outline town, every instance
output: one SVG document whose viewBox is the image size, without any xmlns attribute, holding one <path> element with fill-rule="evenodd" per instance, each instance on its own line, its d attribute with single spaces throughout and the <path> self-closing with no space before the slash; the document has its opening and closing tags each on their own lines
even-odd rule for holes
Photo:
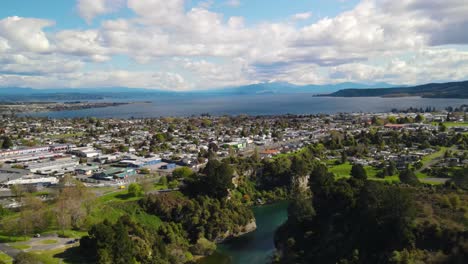
<svg viewBox="0 0 468 264">
<path fill-rule="evenodd" d="M 193 225 L 222 225 L 221 229 L 208 234 L 197 231 L 194 241 L 185 233 L 178 234 L 187 244 L 176 244 L 178 249 L 205 256 L 213 253 L 212 242 L 222 242 L 230 232 L 240 235 L 256 229 L 250 211 L 243 209 L 253 205 L 262 205 L 294 197 L 296 178 L 301 191 L 309 188 L 309 178 L 317 177 L 316 167 L 324 166 L 336 180 L 353 178 L 360 167 L 366 180 L 399 186 L 449 186 L 453 184 L 465 189 L 465 182 L 456 182 L 468 166 L 468 129 L 467 106 L 437 110 L 432 108 L 397 110 L 386 113 L 358 113 L 323 115 L 237 116 L 211 116 L 207 114 L 189 117 L 110 119 L 87 118 L 55 119 L 3 115 L 0 130 L 0 203 L 4 216 L 1 220 L 0 249 L 9 258 L 22 255 L 23 251 L 48 254 L 58 251 L 87 248 L 84 240 L 93 226 L 105 219 L 115 222 L 129 214 L 137 222 L 152 228 L 159 226 L 162 219 L 169 224 L 180 220 L 186 229 Z M 191 211 L 180 218 L 162 217 L 176 203 L 186 204 L 202 194 L 211 199 L 200 207 L 228 198 L 234 205 L 221 216 L 242 219 L 241 227 L 226 220 L 207 220 L 206 224 L 192 222 L 191 216 L 200 210 Z M 142 208 L 155 205 L 163 211 L 152 212 Z M 178 258 L 175 263 L 187 263 L 191 258 Z M 211 241 L 202 243 L 195 238 L 204 236 Z M 187 247 L 191 243 L 204 251 Z M 409 171 L 413 178 L 406 177 Z"/>
<path fill-rule="evenodd" d="M 69 174 L 93 187 L 106 186 L 122 187 L 136 181 L 140 177 L 150 175 L 159 176 L 169 176 L 175 168 L 184 166 L 197 171 L 205 165 L 209 157 L 225 158 L 231 156 L 249 156 L 255 151 L 263 158 L 271 158 L 277 155 L 294 152 L 312 143 L 324 142 L 331 139 L 341 141 L 349 135 L 355 137 L 363 133 L 375 131 L 384 137 L 396 131 L 410 135 L 424 131 L 430 132 L 426 142 L 410 146 L 400 143 L 395 148 L 371 146 L 362 153 L 347 156 L 347 160 L 352 164 L 359 163 L 376 171 L 383 161 L 392 161 L 399 170 L 409 165 L 417 165 L 421 171 L 433 168 L 464 166 L 468 165 L 467 152 L 456 149 L 436 148 L 427 143 L 433 139 L 442 139 L 452 133 L 467 133 L 466 113 L 441 111 L 432 113 L 397 113 L 365 114 L 361 113 L 328 115 L 251 117 L 244 116 L 230 117 L 214 117 L 206 116 L 187 118 L 138 119 L 52 119 L 17 117 L 3 117 L 2 122 L 0 142 L 3 149 L 0 153 L 0 183 L 5 190 L 14 185 L 31 185 L 39 189 L 57 184 L 60 177 Z M 344 149 L 328 149 L 326 154 L 329 161 L 340 160 Z M 445 182 L 448 178 L 431 177 L 427 180 Z M 340 175 L 340 168 L 331 168 Z M 425 164 L 421 164 L 424 159 L 430 159 Z M 358 145 L 352 148 L 358 149 L 363 146 Z M 446 123 L 448 117 L 453 121 Z M 421 173 L 422 178 L 429 175 Z M 446 155 L 444 159 L 439 159 L 442 155 Z"/>
</svg>

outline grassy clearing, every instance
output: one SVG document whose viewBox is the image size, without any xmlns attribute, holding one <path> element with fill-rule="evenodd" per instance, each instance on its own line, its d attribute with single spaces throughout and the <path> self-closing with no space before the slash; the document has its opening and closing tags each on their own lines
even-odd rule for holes
<svg viewBox="0 0 468 264">
<path fill-rule="evenodd" d="M 45 264 L 68 264 L 66 263 L 72 264 L 77 263 L 75 264 L 82 263 L 95 263 L 86 257 L 86 254 L 82 254 L 77 247 L 69 247 L 65 248 L 47 251 L 34 251 L 29 253 L 34 254 L 35 258 L 39 261 Z"/>
<path fill-rule="evenodd" d="M 25 250 L 30 248 L 31 246 L 24 244 L 10 244 L 11 247 L 19 250 Z"/>
<path fill-rule="evenodd" d="M 159 184 L 160 183 L 154 185 L 154 190 L 163 190 L 168 189 L 168 186 L 167 185 Z"/>
<path fill-rule="evenodd" d="M 59 243 L 58 242 L 58 240 L 52 239 L 46 239 L 48 240 L 43 240 L 39 243 L 46 245 L 50 245 Z"/>
<path fill-rule="evenodd" d="M 351 172 L 352 166 L 349 162 L 347 162 L 342 164 L 336 165 L 334 165 L 329 168 L 329 172 L 334 173 L 337 179 L 338 178 L 345 178 L 349 177 Z"/>
<path fill-rule="evenodd" d="M 0 243 L 10 243 L 21 242 L 25 242 L 29 240 L 30 238 L 31 237 L 21 236 L 15 236 L 3 235 L 4 234 L 0 235 Z"/>
<path fill-rule="evenodd" d="M 124 191 L 117 191 L 106 194 L 98 198 L 97 201 L 99 203 L 106 203 L 115 201 L 122 202 L 135 201 L 141 199 L 141 197 L 137 197 L 129 196 L 127 190 L 122 190 Z"/>
<path fill-rule="evenodd" d="M 445 147 L 441 147 L 439 151 L 433 153 L 425 156 L 421 159 L 421 161 L 423 164 L 423 166 L 427 165 L 427 164 L 435 159 L 442 157 L 447 150 L 449 148 Z"/>
<path fill-rule="evenodd" d="M 2 263 L 11 264 L 13 261 L 13 259 L 9 256 L 8 255 L 1 251 L 0 252 L 0 263 Z"/>
<path fill-rule="evenodd" d="M 335 174 L 336 178 L 346 178 L 350 176 L 353 164 L 347 162 L 346 163 L 337 165 L 333 165 L 329 166 L 329 171 Z M 365 169 L 369 178 L 375 178 L 379 171 L 378 169 L 371 166 L 365 166 Z M 334 161 L 333 163 L 330 164 L 334 164 Z"/>
<path fill-rule="evenodd" d="M 61 134 L 55 135 L 49 135 L 48 138 L 58 139 L 62 139 L 73 138 L 80 137 L 84 135 L 84 132 L 78 132 L 76 133 Z"/>
<path fill-rule="evenodd" d="M 463 127 L 468 126 L 468 122 L 445 122 L 444 124 L 445 126 L 450 128 L 451 127 L 461 127 L 459 126 Z"/>
</svg>

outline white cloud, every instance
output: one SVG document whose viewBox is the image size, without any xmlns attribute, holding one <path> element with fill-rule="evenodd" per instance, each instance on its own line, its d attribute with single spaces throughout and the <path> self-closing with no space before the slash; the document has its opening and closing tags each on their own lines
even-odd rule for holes
<svg viewBox="0 0 468 264">
<path fill-rule="evenodd" d="M 467 66 L 466 51 L 468 36 L 465 32 L 468 25 L 468 2 L 464 0 L 431 1 L 419 0 L 363 0 L 357 6 L 334 17 L 327 17 L 300 27 L 311 17 L 311 13 L 299 13 L 282 21 L 249 24 L 242 16 L 231 17 L 209 10 L 213 1 L 198 1 L 196 7 L 187 10 L 186 0 L 126 0 L 127 7 L 134 13 L 133 17 L 108 20 L 84 30 L 73 28 L 58 31 L 44 32 L 45 28 L 55 24 L 51 21 L 42 19 L 11 17 L 0 20 L 0 61 L 7 62 L 0 67 L 3 84 L 7 78 L 14 83 L 22 81 L 32 84 L 68 85 L 65 81 L 70 82 L 70 86 L 98 86 L 163 87 L 167 89 L 207 88 L 238 85 L 275 80 L 302 84 L 347 81 L 386 81 L 394 83 L 413 83 L 466 78 Z M 89 22 L 97 16 L 116 11 L 121 5 L 113 4 L 124 2 L 112 0 L 78 1 L 78 11 Z M 63 67 L 51 67 L 41 71 L 44 62 L 50 61 Z M 114 65 L 113 56 L 132 62 Z M 86 66 L 96 69 L 95 73 L 85 72 Z M 130 71 L 135 63 L 140 71 Z"/>
<path fill-rule="evenodd" d="M 8 17 L 0 20 L 0 38 L 1 48 L 3 45 L 3 49 L 10 48 L 16 50 L 25 50 L 35 52 L 47 52 L 51 47 L 50 43 L 46 35 L 42 29 L 53 25 L 55 24 L 49 20 L 30 18 L 24 18 L 15 16 L 13 17 Z"/>
<path fill-rule="evenodd" d="M 77 8 L 80 15 L 82 17 L 90 24 L 94 18 L 100 15 L 113 12 L 121 8 L 124 4 L 124 0 L 78 0 L 77 4 Z"/>
<path fill-rule="evenodd" d="M 241 1 L 239 0 L 228 0 L 226 1 L 226 5 L 227 5 L 231 7 L 239 7 L 241 5 Z"/>
<path fill-rule="evenodd" d="M 292 16 L 292 19 L 295 20 L 306 20 L 312 17 L 312 13 L 310 12 L 305 12 L 303 13 L 298 13 Z"/>
</svg>

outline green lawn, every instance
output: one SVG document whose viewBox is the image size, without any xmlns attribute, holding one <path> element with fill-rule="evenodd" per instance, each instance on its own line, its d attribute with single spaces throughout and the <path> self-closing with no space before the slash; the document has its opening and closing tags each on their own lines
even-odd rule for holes
<svg viewBox="0 0 468 264">
<path fill-rule="evenodd" d="M 450 128 L 451 127 L 456 127 L 461 126 L 465 127 L 463 126 L 468 126 L 468 122 L 444 122 L 444 124 L 445 126 Z"/>
<path fill-rule="evenodd" d="M 30 246 L 25 244 L 10 244 L 10 246 L 16 249 L 21 250 L 25 250 L 30 248 Z"/>
<path fill-rule="evenodd" d="M 6 243 L 23 242 L 27 241 L 31 238 L 30 237 L 20 236 L 11 236 L 2 234 L 1 236 L 0 234 L 0 243 Z"/>
<path fill-rule="evenodd" d="M 348 162 L 345 162 L 347 163 L 336 165 L 332 165 L 329 167 L 329 171 L 335 174 L 336 178 L 346 178 L 350 176 L 352 167 L 353 165 Z M 379 171 L 379 170 L 371 166 L 365 166 L 365 169 L 369 178 L 375 178 Z"/>
<path fill-rule="evenodd" d="M 159 184 L 155 184 L 154 186 L 154 190 L 163 190 L 168 189 L 167 185 Z"/>
<path fill-rule="evenodd" d="M 349 162 L 346 162 L 346 163 L 338 165 L 333 165 L 330 167 L 329 168 L 329 172 L 334 173 L 337 179 L 338 178 L 345 178 L 349 177 L 351 172 L 352 166 Z"/>
<path fill-rule="evenodd" d="M 78 247 L 71 247 L 67 248 L 59 249 L 47 251 L 35 251 L 30 253 L 34 254 L 35 258 L 45 264 L 63 264 L 94 263 L 92 260 L 88 259 L 86 255 L 79 251 Z"/>
<path fill-rule="evenodd" d="M 84 135 L 84 132 L 79 132 L 75 133 L 62 134 L 56 135 L 51 135 L 47 136 L 50 138 L 57 139 L 62 139 L 71 138 L 80 137 Z"/>
<path fill-rule="evenodd" d="M 58 243 L 58 241 L 54 239 L 49 239 L 41 241 L 41 244 L 48 245 L 54 244 Z"/>
<path fill-rule="evenodd" d="M 440 150 L 431 154 L 424 156 L 421 161 L 423 164 L 423 166 L 427 164 L 429 162 L 437 158 L 438 158 L 442 157 L 448 148 L 446 147 L 441 147 Z"/>
<path fill-rule="evenodd" d="M 128 191 L 127 190 L 123 190 L 121 191 L 117 191 L 106 194 L 98 198 L 97 201 L 99 203 L 107 203 L 113 201 L 118 201 L 122 202 L 127 201 L 135 201 L 141 199 L 141 197 L 133 197 L 128 195 Z"/>
<path fill-rule="evenodd" d="M 11 257 L 4 253 L 5 252 L 0 251 L 0 262 L 6 263 L 7 264 L 11 264 L 13 260 Z"/>
</svg>

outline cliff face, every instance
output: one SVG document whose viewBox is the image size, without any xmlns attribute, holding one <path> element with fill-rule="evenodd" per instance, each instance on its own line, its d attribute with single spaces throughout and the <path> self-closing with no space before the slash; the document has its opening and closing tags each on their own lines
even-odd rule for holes
<svg viewBox="0 0 468 264">
<path fill-rule="evenodd" d="M 252 218 L 251 222 L 244 226 L 239 226 L 241 227 L 235 228 L 238 230 L 230 230 L 226 232 L 221 236 L 215 239 L 216 244 L 217 243 L 221 243 L 227 240 L 241 236 L 247 234 L 256 230 L 257 229 L 256 220 Z"/>
</svg>

